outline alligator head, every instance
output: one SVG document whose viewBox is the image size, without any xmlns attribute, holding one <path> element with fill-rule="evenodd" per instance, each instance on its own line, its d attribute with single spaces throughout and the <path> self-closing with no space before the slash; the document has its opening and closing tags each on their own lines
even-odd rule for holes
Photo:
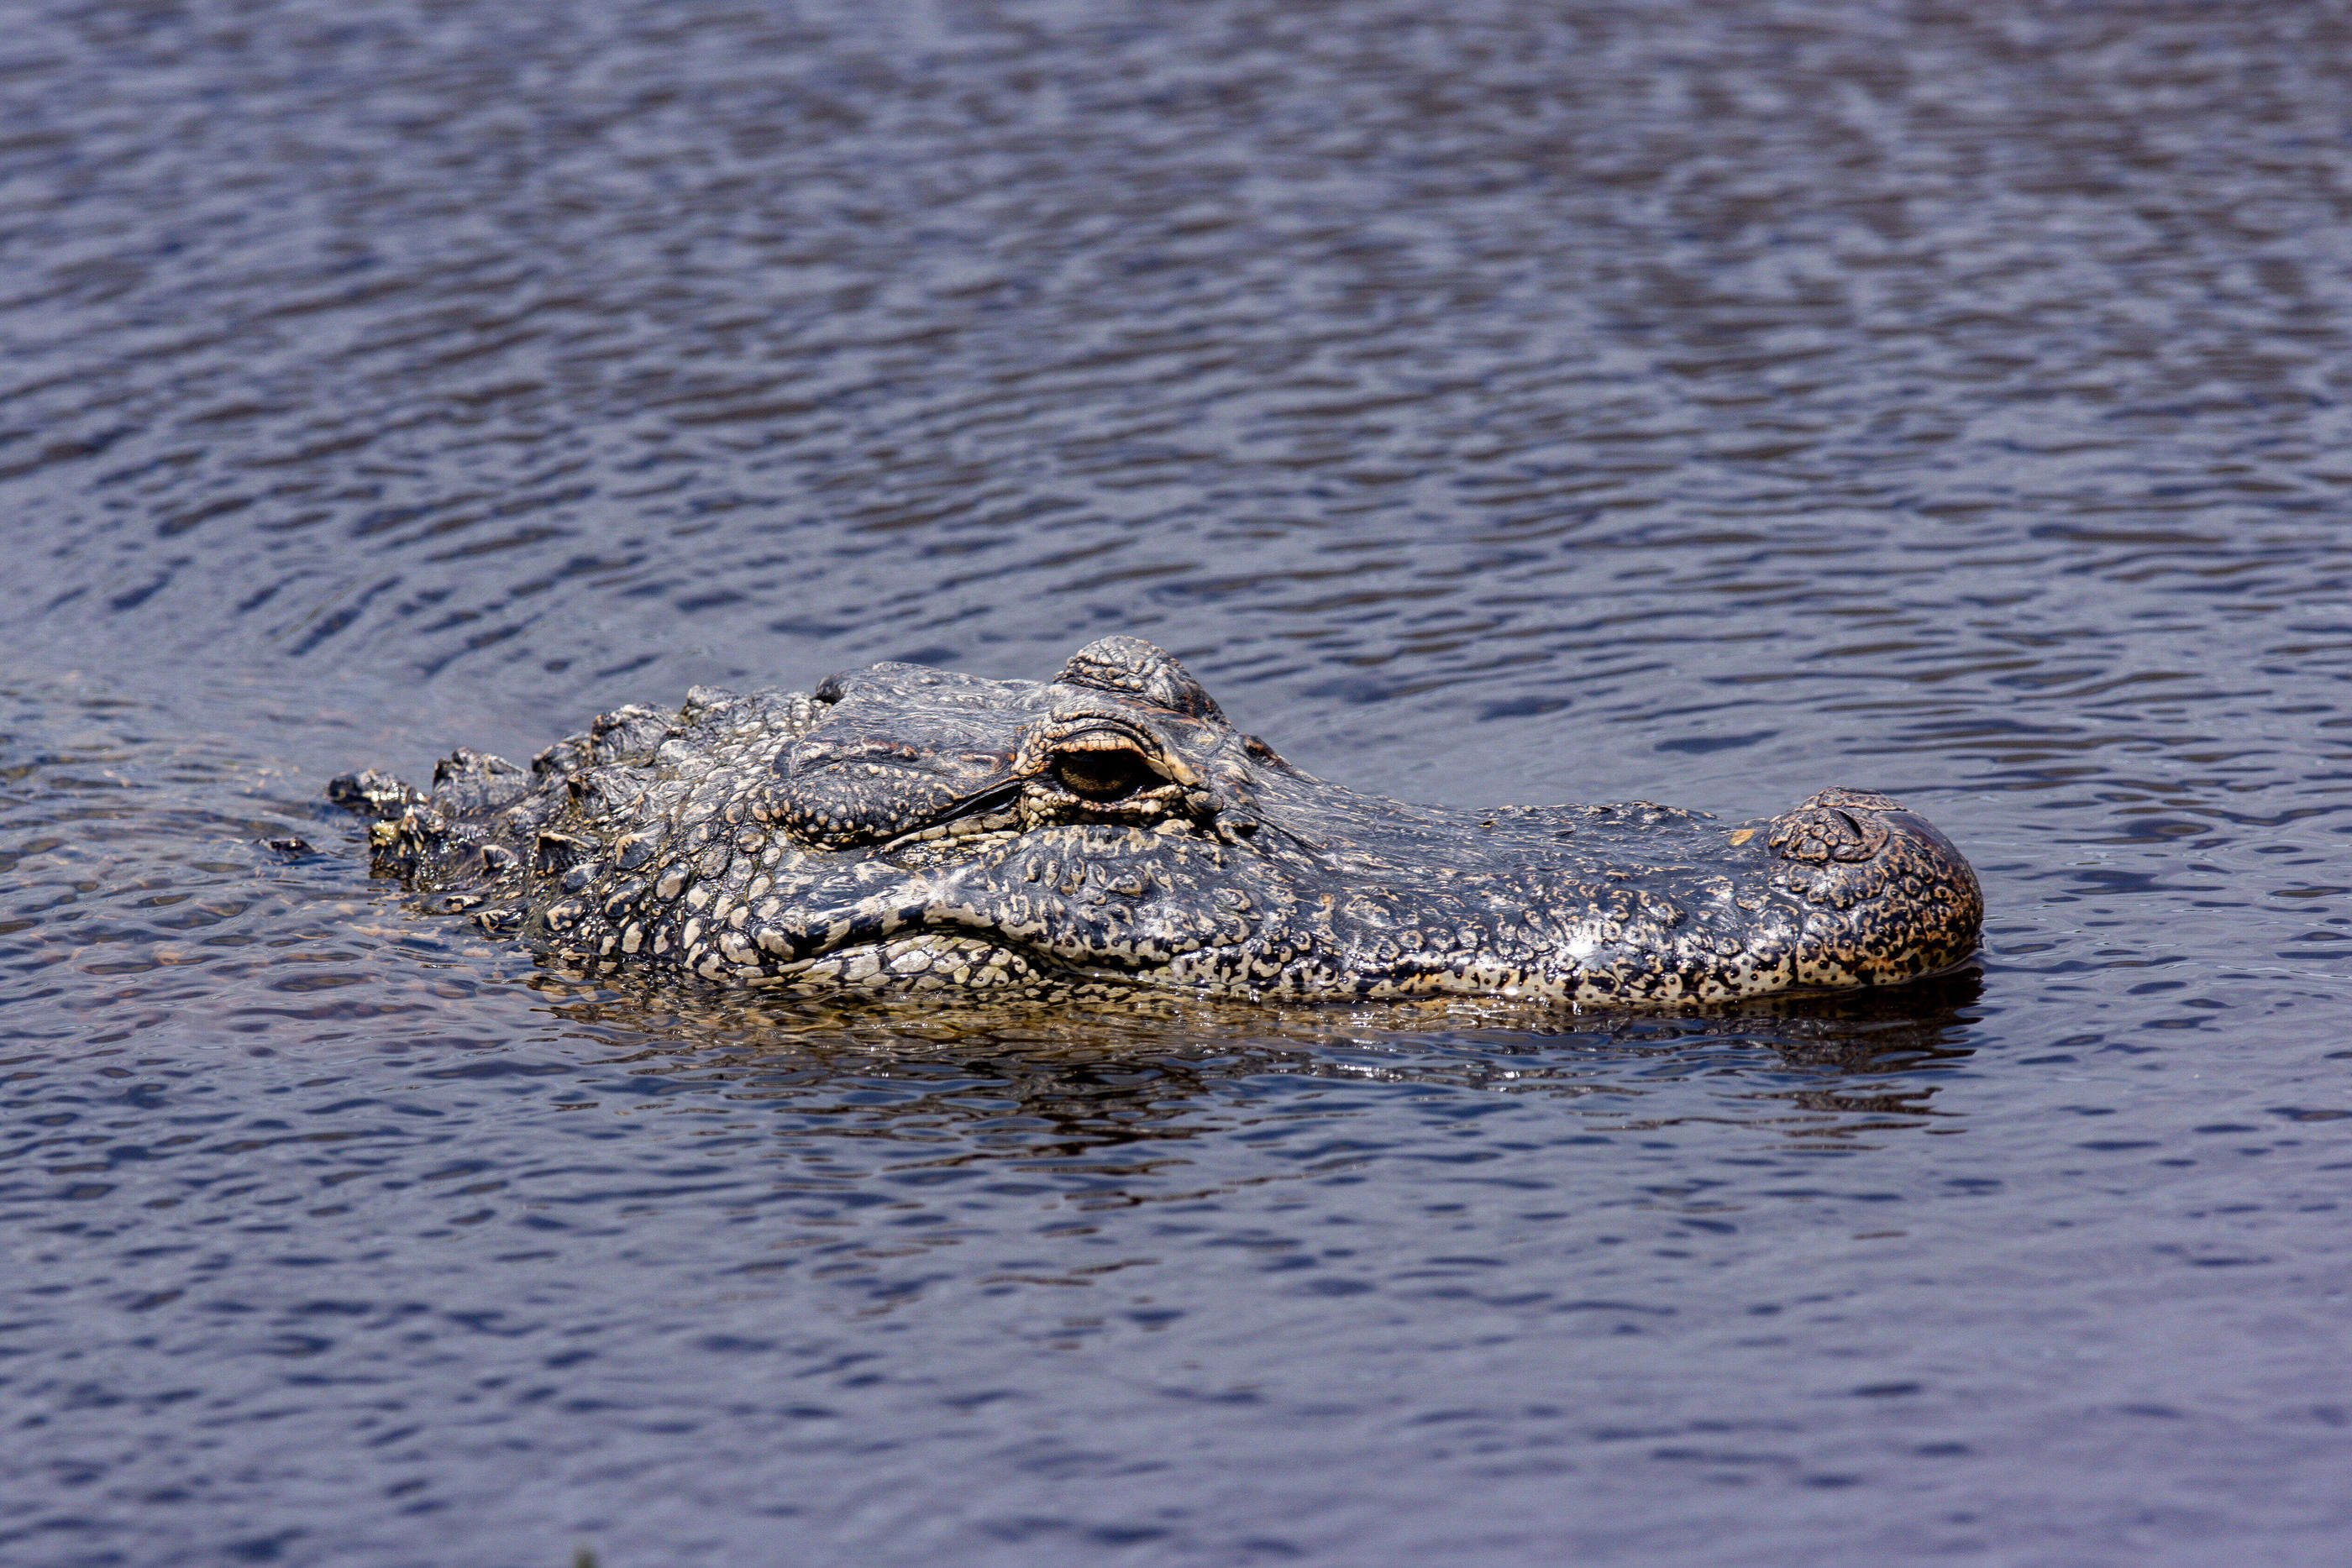
<svg viewBox="0 0 2352 1568">
<path fill-rule="evenodd" d="M 830 678 L 811 694 L 735 695 L 698 688 L 675 714 L 625 707 L 540 755 L 530 769 L 463 750 L 441 764 L 429 794 L 371 772 L 335 780 L 330 794 L 370 816 L 375 869 L 495 932 L 517 932 L 575 969 L 680 971 L 727 985 L 1066 990 L 1155 986 L 1244 998 L 1397 997 L 1447 992 L 1604 1003 L 1694 1003 L 1801 988 L 1888 985 L 1951 967 L 1975 949 L 1982 900 L 1970 867 L 1936 829 L 1882 794 L 1831 789 L 1778 817 L 1738 824 L 1647 803 L 1459 810 L 1365 797 L 1307 775 L 1232 724 L 1172 657 L 1133 638 L 1090 643 L 1048 683 L 986 680 L 910 664 L 884 664 Z"/>
</svg>

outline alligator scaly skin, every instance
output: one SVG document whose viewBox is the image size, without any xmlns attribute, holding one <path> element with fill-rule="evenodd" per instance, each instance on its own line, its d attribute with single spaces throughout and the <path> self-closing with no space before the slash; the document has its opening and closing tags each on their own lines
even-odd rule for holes
<svg viewBox="0 0 2352 1568">
<path fill-rule="evenodd" d="M 1606 1004 L 1685 1005 L 1802 988 L 1885 986 L 1952 967 L 1976 948 L 1983 904 L 1971 868 L 1939 831 L 1883 794 L 1830 789 L 1780 816 L 1738 824 L 1646 802 L 1461 810 L 1365 797 L 1305 774 L 1238 729 L 1172 657 L 1132 638 L 1090 643 L 1050 682 L 992 681 L 899 663 L 844 674 L 806 693 L 736 695 L 698 687 L 674 713 L 626 706 L 539 755 L 528 771 L 482 753 L 455 752 L 424 792 L 373 772 L 336 779 L 330 794 L 369 817 L 374 870 L 404 880 L 428 908 L 466 914 L 583 972 L 672 972 L 730 986 L 1096 994 L 1148 987 L 1245 998 L 1386 998 L 1454 993 Z"/>
</svg>

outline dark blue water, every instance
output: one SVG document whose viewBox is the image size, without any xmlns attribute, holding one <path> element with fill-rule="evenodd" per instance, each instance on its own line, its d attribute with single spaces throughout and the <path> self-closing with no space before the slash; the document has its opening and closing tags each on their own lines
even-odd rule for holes
<svg viewBox="0 0 2352 1568">
<path fill-rule="evenodd" d="M 0 37 L 0 1561 L 32 1563 L 618 1564 L 2340 1563 L 2352 1522 L 2352 27 L 2333 5 L 1448 5 L 109 4 L 16 8 Z M 1937 821 L 1975 861 L 1991 911 L 1979 969 L 1922 989 L 1685 1019 L 1517 1010 L 846 1005 L 580 987 L 377 884 L 322 783 L 359 765 L 418 776 L 458 743 L 526 756 L 603 707 L 718 685 L 794 686 L 885 656 L 1034 678 L 1114 631 L 1171 648 L 1236 717 L 1310 770 L 1370 789 L 1459 802 L 1645 798 L 1751 816 L 1835 783 L 1888 790 Z"/>
</svg>

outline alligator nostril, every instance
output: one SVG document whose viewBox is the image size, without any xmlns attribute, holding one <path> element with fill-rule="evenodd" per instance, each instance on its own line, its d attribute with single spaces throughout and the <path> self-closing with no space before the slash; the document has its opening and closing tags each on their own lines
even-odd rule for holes
<svg viewBox="0 0 2352 1568">
<path fill-rule="evenodd" d="M 1766 842 L 1785 860 L 1815 864 L 1836 862 L 1858 863 L 1874 860 L 1889 844 L 1894 831 L 1886 819 L 1877 814 L 1879 808 L 1868 801 L 1853 802 L 1867 816 L 1847 810 L 1833 800 L 1817 797 L 1773 821 Z"/>
</svg>

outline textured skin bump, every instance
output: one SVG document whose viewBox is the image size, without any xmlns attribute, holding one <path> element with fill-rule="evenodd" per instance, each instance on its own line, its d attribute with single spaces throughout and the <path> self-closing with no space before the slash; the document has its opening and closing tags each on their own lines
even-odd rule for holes
<svg viewBox="0 0 2352 1568">
<path fill-rule="evenodd" d="M 1055 678 L 1057 684 L 1092 687 L 1190 717 L 1224 723 L 1224 715 L 1213 699 L 1175 660 L 1151 644 L 1131 637 L 1115 636 L 1097 640 L 1073 656 Z"/>
<path fill-rule="evenodd" d="M 1803 988 L 1883 987 L 1951 967 L 1975 950 L 1982 898 L 1968 863 L 1937 830 L 1884 794 L 1826 789 L 1777 818 L 1739 824 L 1645 802 L 1460 810 L 1364 797 L 1300 772 L 1229 724 L 1215 701 L 1168 653 L 1132 638 L 1090 643 L 1050 682 L 992 681 L 897 663 L 839 674 L 810 693 L 736 695 L 697 687 L 677 711 L 624 707 L 540 754 L 529 768 L 462 749 L 438 766 L 430 791 L 369 771 L 335 779 L 330 796 L 368 819 L 373 869 L 406 883 L 427 910 L 464 915 L 583 972 L 674 974 L 729 986 L 1091 996 L 1156 988 L 1248 998 L 1333 998 L 1466 993 L 1581 1003 L 1685 1007 Z"/>
</svg>

